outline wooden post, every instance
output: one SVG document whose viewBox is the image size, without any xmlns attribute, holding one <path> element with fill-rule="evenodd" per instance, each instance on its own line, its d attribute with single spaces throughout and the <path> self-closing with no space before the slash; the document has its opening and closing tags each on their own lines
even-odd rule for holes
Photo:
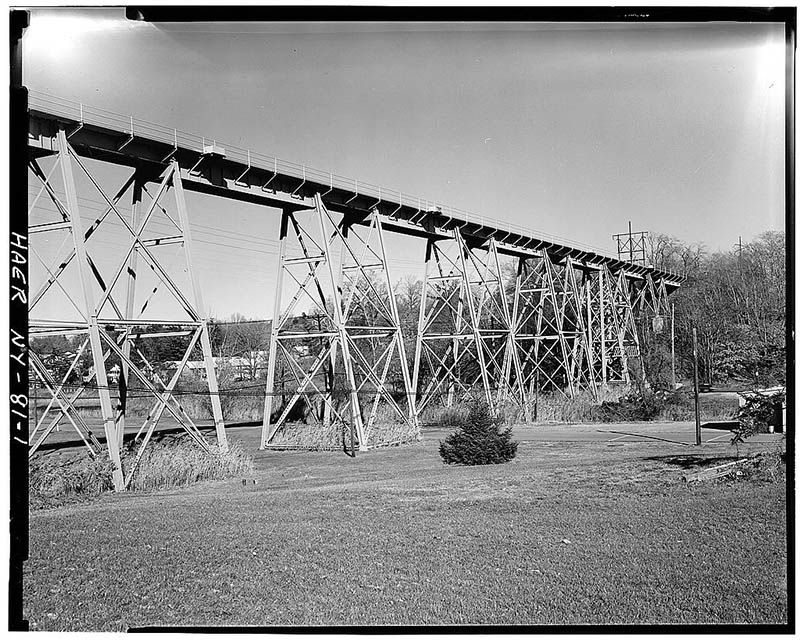
<svg viewBox="0 0 800 640">
<path fill-rule="evenodd" d="M 696 328 L 693 327 L 693 358 L 694 380 L 695 417 L 696 433 L 696 445 L 701 445 L 701 432 L 699 408 L 699 397 L 698 368 L 697 333 Z"/>
</svg>

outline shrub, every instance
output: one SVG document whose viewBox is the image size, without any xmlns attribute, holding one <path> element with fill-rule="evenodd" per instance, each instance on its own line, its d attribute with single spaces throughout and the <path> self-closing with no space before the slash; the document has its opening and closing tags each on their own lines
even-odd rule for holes
<svg viewBox="0 0 800 640">
<path fill-rule="evenodd" d="M 444 462 L 450 464 L 479 465 L 504 463 L 515 457 L 518 443 L 511 440 L 511 428 L 501 429 L 499 420 L 492 415 L 492 411 L 485 402 L 478 402 L 473 405 L 457 430 L 440 442 L 439 452 Z"/>
<path fill-rule="evenodd" d="M 740 427 L 733 432 L 732 444 L 738 444 L 755 434 L 767 432 L 770 424 L 774 424 L 776 413 L 781 411 L 785 396 L 785 391 L 770 396 L 754 391 L 736 415 Z"/>
<path fill-rule="evenodd" d="M 597 419 L 601 422 L 634 421 L 651 421 L 660 415 L 665 405 L 663 394 L 653 393 L 644 393 L 646 394 L 624 396 L 613 402 L 603 402 L 597 409 Z"/>
<path fill-rule="evenodd" d="M 774 483 L 776 482 L 785 483 L 786 475 L 785 433 L 784 438 L 772 447 L 753 456 L 748 463 L 744 464 L 738 474 L 728 476 L 728 479 L 736 481 L 745 480 Z"/>
</svg>

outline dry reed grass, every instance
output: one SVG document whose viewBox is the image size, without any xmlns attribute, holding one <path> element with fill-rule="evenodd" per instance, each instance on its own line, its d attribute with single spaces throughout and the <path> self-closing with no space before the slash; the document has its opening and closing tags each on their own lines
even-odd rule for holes
<svg viewBox="0 0 800 640">
<path fill-rule="evenodd" d="M 84 456 L 78 456 L 67 453 L 37 455 L 29 462 L 29 505 L 32 510 L 58 506 L 64 503 L 93 497 L 113 489 L 111 461 L 104 459 L 94 459 Z"/>
<path fill-rule="evenodd" d="M 130 488 L 139 491 L 149 491 L 175 487 L 187 486 L 201 481 L 223 479 L 253 473 L 253 458 L 238 444 L 233 444 L 227 452 L 206 452 L 184 435 L 167 437 L 160 441 L 150 444 L 145 451 L 133 476 Z M 130 462 L 135 452 L 129 449 L 126 453 L 123 463 Z"/>
<path fill-rule="evenodd" d="M 148 491 L 185 486 L 206 480 L 215 480 L 251 474 L 253 470 L 253 458 L 240 445 L 235 444 L 225 453 L 209 453 L 202 449 L 185 434 L 181 434 L 150 442 L 137 467 L 130 485 L 131 490 Z M 92 459 L 84 454 L 64 453 L 35 456 L 29 465 L 29 502 L 31 510 L 59 506 L 66 503 L 93 497 L 113 490 L 111 462 L 104 458 Z M 123 469 L 129 469 L 137 451 L 129 445 L 122 453 Z"/>
</svg>

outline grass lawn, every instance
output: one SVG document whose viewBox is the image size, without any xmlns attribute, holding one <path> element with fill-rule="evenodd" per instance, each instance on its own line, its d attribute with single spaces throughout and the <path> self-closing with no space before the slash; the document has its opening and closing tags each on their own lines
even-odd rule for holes
<svg viewBox="0 0 800 640">
<path fill-rule="evenodd" d="M 256 455 L 255 484 L 233 480 L 202 483 L 187 489 L 149 494 L 106 495 L 91 502 L 30 514 L 30 557 L 25 570 L 25 615 L 37 630 L 119 630 L 142 625 L 267 625 L 787 623 L 785 485 L 760 481 L 684 484 L 680 456 L 698 455 L 698 449 L 665 443 L 522 443 L 514 462 L 494 467 L 446 467 L 440 461 L 435 439 L 411 446 L 379 450 L 351 459 L 337 453 L 264 452 Z M 718 458 L 733 454 L 725 445 L 706 445 L 700 453 Z"/>
</svg>

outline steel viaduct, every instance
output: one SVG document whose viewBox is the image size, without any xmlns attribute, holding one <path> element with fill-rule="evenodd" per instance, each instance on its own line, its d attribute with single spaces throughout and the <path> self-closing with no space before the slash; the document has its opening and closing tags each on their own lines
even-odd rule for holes
<svg viewBox="0 0 800 640">
<path fill-rule="evenodd" d="M 47 278 L 30 286 L 29 336 L 82 335 L 82 343 L 67 374 L 57 379 L 32 347 L 29 353 L 32 370 L 50 394 L 50 403 L 31 431 L 31 456 L 63 419 L 69 422 L 95 456 L 105 450 L 115 467 L 115 488 L 126 488 L 161 416 L 167 411 L 201 446 L 211 451 L 228 448 L 200 278 L 193 266 L 192 242 L 185 190 L 269 207 L 280 214 L 280 242 L 264 407 L 262 448 L 291 446 L 292 410 L 301 399 L 318 407 L 309 418 L 330 436 L 347 423 L 360 450 L 419 437 L 419 418 L 436 405 L 450 405 L 462 398 L 481 397 L 494 406 L 510 404 L 527 416 L 531 397 L 540 393 L 594 394 L 604 385 L 646 381 L 640 346 L 641 323 L 669 315 L 667 297 L 681 285 L 683 277 L 540 237 L 530 231 L 394 191 L 348 179 L 164 127 L 32 92 L 29 99 L 28 174 L 38 190 L 28 215 L 41 197 L 50 200 L 59 215 L 51 221 L 28 225 L 32 250 L 40 233 L 64 235 L 64 251 L 52 265 L 41 259 Z M 406 345 L 385 250 L 386 237 L 394 232 L 424 239 L 426 268 L 415 339 Z M 203 354 L 217 442 L 209 443 L 180 402 L 175 386 L 192 353 L 199 348 Z M 71 390 L 67 383 L 84 351 L 92 354 L 93 370 L 87 386 L 98 390 L 106 442 L 99 443 L 74 405 L 85 389 Z M 163 290 L 181 304 L 182 316 L 144 319 L 135 306 L 136 273 L 144 268 L 156 275 Z M 124 470 L 119 456 L 125 427 L 125 392 L 134 382 L 152 397 L 152 407 L 138 431 L 136 460 Z M 112 221 L 125 228 L 129 238 L 116 270 L 103 274 L 92 259 L 90 238 L 103 224 Z M 40 317 L 36 308 L 71 267 L 81 284 L 72 304 L 82 312 L 80 321 Z M 186 353 L 169 379 L 162 379 L 140 349 L 141 338 L 153 340 L 170 335 L 186 336 Z M 190 285 L 182 287 L 169 274 L 158 254 L 161 245 L 181 245 Z M 104 211 L 86 228 L 81 219 L 78 192 L 83 184 L 103 199 Z M 129 177 L 120 185 L 104 185 L 86 158 L 129 168 Z M 122 380 L 115 407 L 106 364 L 111 355 L 122 364 Z M 317 328 L 299 327 L 293 321 L 303 303 L 316 311 Z M 168 220 L 174 229 L 169 235 L 147 236 L 153 219 Z M 277 371 L 291 378 L 290 390 L 277 388 Z M 501 258 L 515 263 L 514 274 L 502 272 Z M 310 353 L 295 346 L 311 339 L 316 346 Z M 131 202 L 129 216 L 120 211 L 122 201 Z"/>
</svg>

